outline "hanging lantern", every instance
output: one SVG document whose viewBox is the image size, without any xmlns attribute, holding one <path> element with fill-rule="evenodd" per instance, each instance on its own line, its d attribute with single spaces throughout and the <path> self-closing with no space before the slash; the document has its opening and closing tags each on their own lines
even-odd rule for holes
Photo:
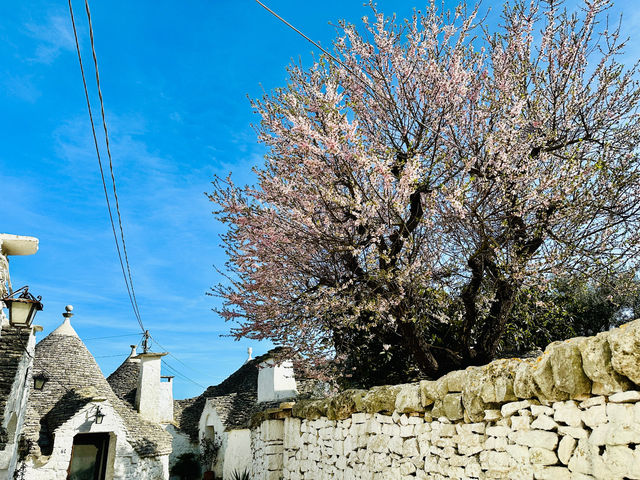
<svg viewBox="0 0 640 480">
<path fill-rule="evenodd" d="M 28 328 L 32 325 L 36 312 L 43 309 L 40 296 L 36 298 L 32 294 L 28 292 L 28 286 L 24 286 L 2 299 L 9 311 L 9 321 L 10 325 L 20 328 Z M 20 292 L 22 292 L 19 297 L 14 296 Z"/>
</svg>

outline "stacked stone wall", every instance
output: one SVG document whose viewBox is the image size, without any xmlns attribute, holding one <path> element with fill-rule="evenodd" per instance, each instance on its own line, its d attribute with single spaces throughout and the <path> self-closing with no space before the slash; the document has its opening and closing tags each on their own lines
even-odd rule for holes
<svg viewBox="0 0 640 480">
<path fill-rule="evenodd" d="M 526 360 L 515 359 L 499 360 L 484 366 L 453 372 L 435 381 L 346 391 L 327 399 L 300 401 L 291 407 L 268 411 L 255 420 L 252 436 L 253 463 L 252 476 L 253 480 L 396 479 L 504 479 L 573 480 L 602 479 L 613 480 L 640 479 L 640 324 L 638 320 L 611 331 L 591 337 L 552 343 L 539 358 Z"/>
</svg>

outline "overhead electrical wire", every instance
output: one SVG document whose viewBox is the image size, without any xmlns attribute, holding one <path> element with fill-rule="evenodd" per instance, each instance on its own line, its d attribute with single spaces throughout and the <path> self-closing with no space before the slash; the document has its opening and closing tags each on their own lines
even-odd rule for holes
<svg viewBox="0 0 640 480">
<path fill-rule="evenodd" d="M 104 110 L 104 103 L 100 85 L 99 73 L 89 6 L 87 0 L 85 0 L 85 5 L 89 26 L 92 54 L 94 62 L 97 86 L 101 108 L 101 114 L 109 161 L 109 165 L 122 246 L 122 250 L 118 240 L 111 203 L 108 192 L 96 131 L 85 74 L 72 4 L 72 0 L 68 0 L 69 9 L 74 35 L 75 42 L 89 116 L 95 148 L 111 225 L 117 252 L 129 299 L 137 321 L 143 332 L 145 331 L 134 290 L 122 224 L 111 154 Z"/>
</svg>

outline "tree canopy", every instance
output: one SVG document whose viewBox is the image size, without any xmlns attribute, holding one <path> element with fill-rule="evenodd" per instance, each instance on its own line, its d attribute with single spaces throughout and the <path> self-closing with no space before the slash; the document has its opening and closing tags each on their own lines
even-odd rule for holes
<svg viewBox="0 0 640 480">
<path fill-rule="evenodd" d="M 401 351 L 417 375 L 433 377 L 467 365 L 486 363 L 497 354 L 515 304 L 524 292 L 543 292 L 550 283 L 572 278 L 604 278 L 635 270 L 640 242 L 640 181 L 637 64 L 627 68 L 619 61 L 625 42 L 606 17 L 609 0 L 587 0 L 577 13 L 568 13 L 558 1 L 506 1 L 501 22 L 492 32 L 474 8 L 443 12 L 433 3 L 403 22 L 377 11 L 359 27 L 342 22 L 340 36 L 335 40 L 333 57 L 323 56 L 309 68 L 292 64 L 287 85 L 252 102 L 260 118 L 259 139 L 268 149 L 264 166 L 255 169 L 256 186 L 236 186 L 231 179 L 216 178 L 210 199 L 218 205 L 216 215 L 228 228 L 222 239 L 228 255 L 227 281 L 212 290 L 225 301 L 219 313 L 236 323 L 232 335 L 266 340 L 295 349 L 308 364 L 328 374 L 350 375 L 349 354 L 364 346 L 365 362 L 379 362 L 389 350 Z"/>
</svg>

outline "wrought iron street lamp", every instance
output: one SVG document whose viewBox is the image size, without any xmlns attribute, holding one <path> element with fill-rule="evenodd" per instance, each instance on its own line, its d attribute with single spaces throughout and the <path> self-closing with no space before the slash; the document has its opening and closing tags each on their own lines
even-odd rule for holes
<svg viewBox="0 0 640 480">
<path fill-rule="evenodd" d="M 43 374 L 37 374 L 36 376 L 35 374 L 33 378 L 34 382 L 34 389 L 39 390 L 43 390 L 45 384 L 48 380 L 47 376 Z"/>
<path fill-rule="evenodd" d="M 9 322 L 12 326 L 22 328 L 29 328 L 32 324 L 36 312 L 43 309 L 43 305 L 41 302 L 41 296 L 35 297 L 28 291 L 28 286 L 24 286 L 2 299 L 9 311 Z M 16 297 L 16 295 L 21 292 L 20 296 Z"/>
<path fill-rule="evenodd" d="M 101 424 L 105 416 L 105 414 L 101 411 L 99 407 L 97 407 L 96 410 L 95 419 L 95 423 L 97 424 Z"/>
</svg>

